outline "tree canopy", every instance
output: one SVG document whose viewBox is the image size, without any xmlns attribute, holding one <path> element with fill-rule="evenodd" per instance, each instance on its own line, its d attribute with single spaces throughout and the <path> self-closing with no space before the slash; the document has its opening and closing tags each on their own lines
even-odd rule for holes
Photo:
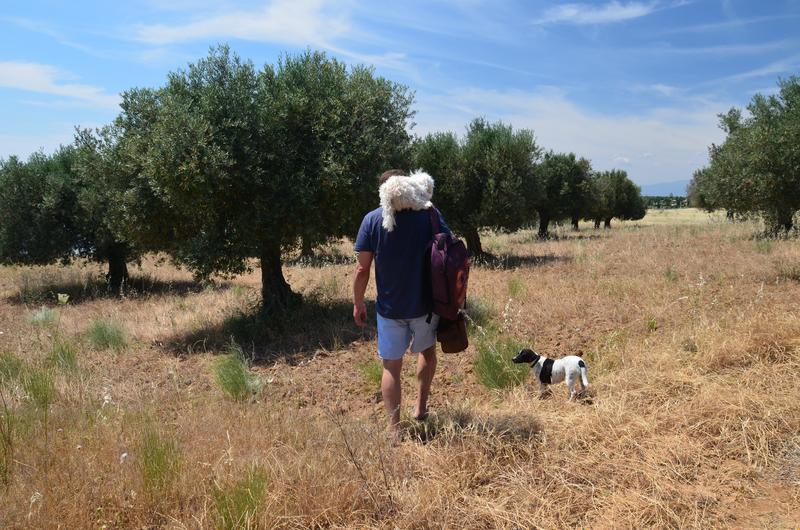
<svg viewBox="0 0 800 530">
<path fill-rule="evenodd" d="M 726 134 L 724 143 L 709 147 L 710 165 L 695 173 L 689 189 L 695 205 L 708 209 L 723 208 L 731 215 L 743 217 L 755 215 L 763 218 L 770 232 L 788 231 L 793 227 L 795 214 L 800 210 L 800 78 L 793 77 L 779 82 L 779 93 L 767 96 L 756 94 L 747 106 L 748 116 L 735 107 L 720 116 L 720 126 Z"/>
<path fill-rule="evenodd" d="M 479 235 L 481 228 L 516 230 L 529 221 L 530 197 L 536 195 L 537 185 L 534 168 L 541 151 L 537 145 L 532 131 L 526 129 L 516 130 L 502 122 L 490 123 L 482 119 L 475 119 L 469 126 L 462 142 L 452 133 L 429 134 L 415 145 L 414 164 L 434 175 L 436 179 L 435 199 L 454 230 L 464 235 L 470 252 L 475 255 L 483 253 Z"/>
<path fill-rule="evenodd" d="M 555 153 L 551 151 L 545 154 L 542 161 L 537 167 L 537 174 L 541 192 L 532 201 L 538 215 L 539 225 L 538 236 L 544 238 L 548 237 L 548 228 L 551 221 L 557 221 L 563 219 L 570 219 L 574 228 L 577 229 L 579 220 L 587 215 L 593 199 L 590 182 L 591 170 L 591 164 L 586 158 L 577 159 L 574 153 Z"/>
<path fill-rule="evenodd" d="M 285 304 L 292 294 L 282 274 L 281 251 L 296 246 L 302 237 L 315 242 L 356 231 L 358 217 L 375 201 L 378 173 L 388 165 L 404 161 L 411 143 L 407 130 L 412 98 L 404 87 L 375 76 L 371 68 L 350 68 L 320 52 L 307 52 L 258 69 L 223 47 L 212 49 L 208 57 L 170 75 L 166 85 L 153 91 L 131 91 L 123 95 L 123 112 L 118 121 L 123 130 L 127 154 L 141 170 L 143 187 L 136 193 L 151 198 L 149 216 L 171 225 L 145 228 L 142 236 L 164 235 L 169 241 L 171 254 L 201 277 L 214 273 L 237 274 L 248 269 L 251 257 L 260 260 L 264 308 Z"/>
</svg>

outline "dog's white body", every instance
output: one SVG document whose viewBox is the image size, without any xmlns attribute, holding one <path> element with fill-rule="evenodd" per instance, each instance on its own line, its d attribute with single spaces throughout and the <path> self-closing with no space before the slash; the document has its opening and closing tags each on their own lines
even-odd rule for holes
<svg viewBox="0 0 800 530">
<path fill-rule="evenodd" d="M 588 371 L 584 361 L 578 356 L 571 355 L 553 361 L 552 370 L 550 376 L 550 384 L 557 384 L 564 381 L 570 392 L 570 399 L 573 399 L 583 393 L 589 385 L 588 376 Z M 538 361 L 532 365 L 532 369 L 539 384 L 540 395 L 544 393 L 548 384 L 541 381 L 541 374 L 546 358 L 541 356 Z"/>
</svg>

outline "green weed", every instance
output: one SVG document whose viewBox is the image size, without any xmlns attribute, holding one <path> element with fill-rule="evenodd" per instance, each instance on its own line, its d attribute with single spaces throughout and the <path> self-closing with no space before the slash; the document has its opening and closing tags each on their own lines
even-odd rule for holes
<svg viewBox="0 0 800 530">
<path fill-rule="evenodd" d="M 525 289 L 525 285 L 518 277 L 513 277 L 508 280 L 507 287 L 507 293 L 510 298 L 517 298 L 523 293 Z"/>
<path fill-rule="evenodd" d="M 478 297 L 470 297 L 467 301 L 465 312 L 469 318 L 467 319 L 468 324 L 472 327 L 476 325 L 483 327 L 488 326 L 495 314 L 494 308 L 492 306 L 488 301 Z"/>
<path fill-rule="evenodd" d="M 43 327 L 50 327 L 56 322 L 58 314 L 56 310 L 43 306 L 39 310 L 31 314 L 27 318 L 28 322 L 33 325 Z"/>
<path fill-rule="evenodd" d="M 50 353 L 47 359 L 49 363 L 67 372 L 74 372 L 77 368 L 77 355 L 75 347 L 71 342 L 57 338 L 54 342 Z"/>
<path fill-rule="evenodd" d="M 675 269 L 671 267 L 667 267 L 664 272 L 664 275 L 667 281 L 671 282 L 675 282 L 677 280 L 678 276 L 678 275 Z"/>
<path fill-rule="evenodd" d="M 120 326 L 112 322 L 104 320 L 97 320 L 92 323 L 87 333 L 87 337 L 92 346 L 99 350 L 103 350 L 112 349 L 116 351 L 121 351 L 127 347 L 127 341 L 124 332 Z"/>
<path fill-rule="evenodd" d="M 757 239 L 754 244 L 755 251 L 756 253 L 765 255 L 771 253 L 773 249 L 773 242 L 768 239 Z"/>
<path fill-rule="evenodd" d="M 647 318 L 646 324 L 647 330 L 651 332 L 658 330 L 659 326 L 658 322 L 656 318 L 652 316 L 651 316 Z"/>
<path fill-rule="evenodd" d="M 10 352 L 4 352 L 0 354 L 0 384 L 5 384 L 18 379 L 23 369 L 23 361 Z"/>
<path fill-rule="evenodd" d="M 151 494 L 157 496 L 168 491 L 170 486 L 178 475 L 180 467 L 180 453 L 178 445 L 175 440 L 151 427 L 147 427 L 142 434 L 139 446 L 140 456 L 137 460 L 144 488 Z"/>
<path fill-rule="evenodd" d="M 56 392 L 54 382 L 51 373 L 45 369 L 29 368 L 22 378 L 22 385 L 25 392 L 36 407 L 46 412 L 49 407 L 55 399 Z"/>
<path fill-rule="evenodd" d="M 356 366 L 366 383 L 372 387 L 379 387 L 381 383 L 383 371 L 382 363 L 374 359 L 372 360 L 359 363 Z"/>
<path fill-rule="evenodd" d="M 250 370 L 249 365 L 241 348 L 233 342 L 228 348 L 228 354 L 219 359 L 214 368 L 217 383 L 226 395 L 236 401 L 243 401 L 259 392 L 263 384 L 260 378 Z"/>
<path fill-rule="evenodd" d="M 216 516 L 216 528 L 223 530 L 253 528 L 257 526 L 256 519 L 266 492 L 267 478 L 264 472 L 258 468 L 252 468 L 243 479 L 226 489 L 216 486 L 212 492 Z"/>
<path fill-rule="evenodd" d="M 522 383 L 530 371 L 530 367 L 525 364 L 513 364 L 510 359 L 523 348 L 522 344 L 509 337 L 500 337 L 493 333 L 489 333 L 480 338 L 477 345 L 478 353 L 473 366 L 473 370 L 479 381 L 489 389 L 497 389 L 508 388 Z"/>
</svg>

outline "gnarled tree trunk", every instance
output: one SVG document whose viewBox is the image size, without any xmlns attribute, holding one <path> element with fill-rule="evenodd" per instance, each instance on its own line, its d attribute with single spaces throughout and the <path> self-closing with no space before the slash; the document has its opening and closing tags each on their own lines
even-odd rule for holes
<svg viewBox="0 0 800 530">
<path fill-rule="evenodd" d="M 600 218 L 596 218 L 595 220 L 594 218 L 594 227 L 595 229 L 599 229 L 601 224 L 601 220 Z"/>
<path fill-rule="evenodd" d="M 289 285 L 285 280 L 282 271 L 282 267 L 280 245 L 269 245 L 262 248 L 260 260 L 261 270 L 261 281 L 262 307 L 265 312 L 286 307 L 293 294 Z"/>
<path fill-rule="evenodd" d="M 574 231 L 579 231 L 579 216 L 572 215 L 571 221 L 572 227 Z"/>
<path fill-rule="evenodd" d="M 129 277 L 127 266 L 127 254 L 121 245 L 115 245 L 110 250 L 107 258 L 108 264 L 108 272 L 106 276 L 108 287 L 113 294 L 117 296 L 121 294 L 123 286 L 127 281 Z"/>
<path fill-rule="evenodd" d="M 611 228 L 611 222 L 612 218 L 608 217 L 609 218 L 605 218 L 604 223 L 604 228 L 609 229 Z"/>
<path fill-rule="evenodd" d="M 544 239 L 549 238 L 549 233 L 548 229 L 550 220 L 549 215 L 544 214 L 540 212 L 539 215 L 539 222 L 538 237 Z"/>
<path fill-rule="evenodd" d="M 313 246 L 310 239 L 306 237 L 301 237 L 301 258 L 309 258 L 313 257 Z"/>
<path fill-rule="evenodd" d="M 469 253 L 472 256 L 478 256 L 483 254 L 483 252 L 479 234 L 477 228 L 472 228 L 465 231 L 464 235 Z"/>
</svg>

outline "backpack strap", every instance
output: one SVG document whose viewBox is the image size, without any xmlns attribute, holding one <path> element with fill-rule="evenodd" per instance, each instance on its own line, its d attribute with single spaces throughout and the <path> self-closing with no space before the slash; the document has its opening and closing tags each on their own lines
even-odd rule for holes
<svg viewBox="0 0 800 530">
<path fill-rule="evenodd" d="M 432 229 L 433 237 L 437 234 L 441 233 L 441 228 L 439 220 L 439 213 L 437 209 L 432 205 L 428 210 L 429 211 Z"/>
</svg>

